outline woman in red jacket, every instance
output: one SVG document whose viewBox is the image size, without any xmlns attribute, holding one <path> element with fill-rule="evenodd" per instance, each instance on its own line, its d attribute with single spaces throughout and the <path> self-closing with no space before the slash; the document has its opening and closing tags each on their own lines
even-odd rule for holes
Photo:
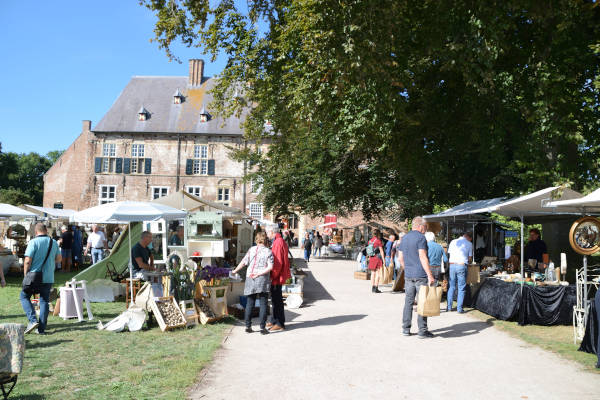
<svg viewBox="0 0 600 400">
<path fill-rule="evenodd" d="M 266 228 L 267 235 L 272 242 L 271 250 L 273 255 L 273 268 L 271 271 L 271 288 L 272 316 L 271 321 L 267 326 L 272 331 L 280 331 L 285 329 L 285 317 L 282 293 L 282 287 L 291 276 L 289 255 L 289 250 L 287 245 L 279 232 L 279 227 L 274 225 Z"/>
</svg>

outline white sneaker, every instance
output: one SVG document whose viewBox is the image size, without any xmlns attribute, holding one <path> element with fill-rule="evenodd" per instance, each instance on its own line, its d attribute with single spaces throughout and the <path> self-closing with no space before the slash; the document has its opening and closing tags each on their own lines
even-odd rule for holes
<svg viewBox="0 0 600 400">
<path fill-rule="evenodd" d="M 37 322 L 33 323 L 29 323 L 25 331 L 25 334 L 29 334 L 30 333 L 35 329 L 38 327 L 39 323 Z"/>
</svg>

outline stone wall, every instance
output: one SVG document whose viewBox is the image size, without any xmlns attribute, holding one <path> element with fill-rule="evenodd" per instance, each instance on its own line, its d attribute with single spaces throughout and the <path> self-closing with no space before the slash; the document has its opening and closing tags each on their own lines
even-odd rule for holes
<svg viewBox="0 0 600 400">
<path fill-rule="evenodd" d="M 256 201 L 257 194 L 250 193 L 250 184 L 241 182 L 244 176 L 244 168 L 242 163 L 232 161 L 229 157 L 230 148 L 238 148 L 243 145 L 241 137 L 187 135 L 181 137 L 180 144 L 177 135 L 157 134 L 97 134 L 90 131 L 90 121 L 84 121 L 84 130 L 57 162 L 46 174 L 44 180 L 44 206 L 51 207 L 57 202 L 62 202 L 65 208 L 80 210 L 100 204 L 100 185 L 113 185 L 116 189 L 115 197 L 117 201 L 129 200 L 148 201 L 152 200 L 154 187 L 167 187 L 169 194 L 185 189 L 189 186 L 201 186 L 201 197 L 213 201 L 217 201 L 218 188 L 228 188 L 230 193 L 229 206 L 244 209 L 244 193 L 247 213 L 250 203 Z M 138 173 L 95 173 L 95 158 L 101 157 L 104 143 L 116 145 L 115 159 L 131 158 L 131 144 L 144 144 L 144 158 L 151 159 L 151 173 L 147 175 L 143 169 Z M 194 158 L 194 145 L 208 145 L 208 158 L 215 161 L 214 175 L 186 175 L 186 160 Z M 179 170 L 177 166 L 179 152 Z"/>
</svg>

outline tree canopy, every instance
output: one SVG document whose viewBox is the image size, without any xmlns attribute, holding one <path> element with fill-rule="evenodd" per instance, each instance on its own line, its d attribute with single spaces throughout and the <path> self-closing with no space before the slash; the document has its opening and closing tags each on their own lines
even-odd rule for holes
<svg viewBox="0 0 600 400">
<path fill-rule="evenodd" d="M 36 153 L 20 154 L 12 152 L 4 153 L 0 151 L 0 203 L 7 203 L 15 205 L 28 204 L 41 205 L 43 200 L 43 186 L 44 188 L 43 176 L 46 172 L 62 154 L 62 151 L 51 151 L 46 156 L 42 156 Z"/>
<path fill-rule="evenodd" d="M 370 3 L 358 0 L 257 0 L 238 5 L 234 0 L 143 0 L 139 2 L 156 12 L 155 39 L 172 59 L 171 44 L 179 40 L 215 58 L 226 57 L 227 63 L 215 91 L 214 111 L 225 115 L 250 109 L 244 124 L 249 142 L 270 141 L 270 151 L 258 155 L 252 147 L 233 153 L 236 159 L 256 162 L 256 175 L 263 177 L 262 197 L 268 209 L 281 210 L 297 206 L 310 213 L 339 212 L 361 209 L 367 216 L 398 207 L 406 216 L 429 211 L 437 204 L 454 204 L 466 200 L 508 195 L 561 183 L 580 190 L 595 186 L 599 174 L 600 118 L 598 107 L 600 8 L 594 1 L 560 0 L 549 2 L 514 0 L 492 1 L 432 1 L 384 0 Z"/>
</svg>

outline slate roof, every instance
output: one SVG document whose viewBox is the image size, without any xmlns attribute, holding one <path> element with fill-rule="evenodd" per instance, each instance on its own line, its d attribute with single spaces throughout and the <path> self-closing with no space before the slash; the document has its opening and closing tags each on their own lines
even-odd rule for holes
<svg viewBox="0 0 600 400">
<path fill-rule="evenodd" d="M 239 119 L 235 116 L 225 119 L 215 116 L 207 110 L 213 117 L 207 122 L 200 122 L 200 114 L 203 107 L 209 105 L 214 97 L 208 93 L 215 85 L 215 78 L 206 78 L 200 87 L 188 87 L 188 76 L 172 77 L 134 76 L 124 89 L 110 109 L 92 130 L 96 132 L 143 133 L 174 133 L 232 135 L 243 135 L 243 131 L 240 127 L 244 114 Z M 142 106 L 149 112 L 147 121 L 138 121 L 138 111 Z M 173 95 L 179 88 L 184 96 L 184 101 L 180 104 L 174 104 Z"/>
</svg>

